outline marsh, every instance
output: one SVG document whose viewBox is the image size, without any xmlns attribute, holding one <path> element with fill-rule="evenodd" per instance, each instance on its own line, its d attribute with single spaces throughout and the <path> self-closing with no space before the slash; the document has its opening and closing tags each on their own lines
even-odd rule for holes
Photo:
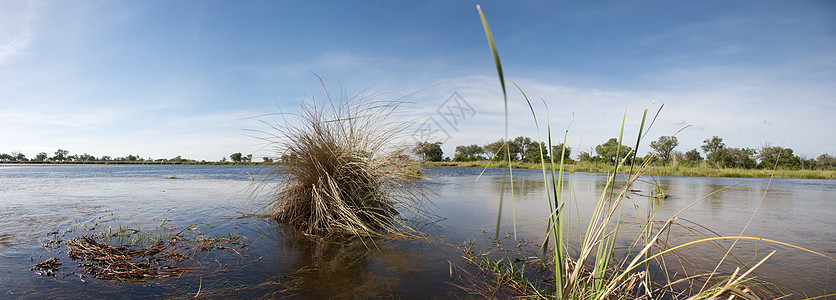
<svg viewBox="0 0 836 300">
<path fill-rule="evenodd" d="M 251 196 L 251 175 L 259 172 L 255 166 L 14 166 L 0 168 L 0 276 L 0 292 L 6 297 L 173 297 L 203 295 L 251 297 L 293 295 L 311 297 L 438 297 L 467 296 L 463 291 L 449 284 L 457 282 L 457 274 L 451 274 L 451 264 L 461 263 L 461 254 L 453 247 L 473 238 L 478 246 L 488 246 L 494 224 L 502 177 L 500 169 L 489 169 L 477 180 L 481 168 L 425 168 L 423 184 L 437 192 L 432 199 L 438 222 L 421 228 L 438 239 L 434 241 L 377 239 L 374 245 L 360 242 L 318 243 L 291 233 L 272 220 L 250 216 L 268 199 Z M 671 197 L 661 202 L 632 194 L 630 204 L 642 209 L 649 204 L 656 206 L 658 216 L 669 215 L 696 200 L 721 189 L 688 209 L 682 218 L 722 235 L 737 235 L 755 211 L 756 204 L 765 198 L 746 234 L 777 240 L 835 256 L 836 240 L 832 219 L 836 206 L 836 182 L 829 180 L 774 179 L 765 194 L 768 179 L 647 177 L 635 188 L 648 191 L 654 182 L 668 186 Z M 249 243 L 239 254 L 213 254 L 192 258 L 206 265 L 223 265 L 223 272 L 185 272 L 181 277 L 122 283 L 99 280 L 86 276 L 73 262 L 63 257 L 56 277 L 41 276 L 29 269 L 57 253 L 41 245 L 53 233 L 102 217 L 99 228 L 108 220 L 122 225 L 150 229 L 157 228 L 165 217 L 173 225 L 208 223 L 200 229 L 212 235 L 239 234 Z M 758 278 L 778 284 L 784 292 L 810 296 L 836 292 L 831 278 L 836 278 L 836 262 L 789 247 L 765 243 L 741 242 L 733 253 L 742 263 L 773 249 L 779 252 L 754 273 Z M 541 243 L 547 208 L 540 170 L 514 170 L 514 206 L 519 237 Z M 603 174 L 567 173 L 566 179 L 571 188 L 570 240 L 577 240 L 578 224 L 583 226 L 607 179 Z M 690 258 L 710 269 L 722 254 L 706 245 L 684 249 Z M 506 199 L 501 231 L 511 233 L 511 202 Z M 674 231 L 668 242 L 675 243 L 694 239 L 686 231 Z M 636 218 L 633 210 L 625 208 L 623 219 Z M 510 187 L 506 185 L 506 196 L 510 196 Z M 626 226 L 625 231 L 639 229 Z M 167 178 L 174 172 L 176 179 Z"/>
</svg>

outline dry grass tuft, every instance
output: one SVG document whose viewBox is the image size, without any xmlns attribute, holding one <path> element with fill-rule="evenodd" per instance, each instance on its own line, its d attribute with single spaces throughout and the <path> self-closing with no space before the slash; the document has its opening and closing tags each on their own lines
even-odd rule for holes
<svg viewBox="0 0 836 300">
<path fill-rule="evenodd" d="M 409 158 L 409 146 L 397 144 L 409 123 L 395 120 L 403 101 L 380 101 L 362 92 L 352 97 L 341 96 L 339 100 L 332 100 L 326 90 L 320 99 L 304 100 L 291 121 L 284 117 L 284 124 L 268 124 L 274 131 L 268 140 L 277 147 L 283 162 L 268 171 L 268 180 L 279 178 L 280 182 L 267 208 L 267 214 L 279 222 L 313 236 L 374 236 L 384 233 L 404 232 L 409 227 L 399 215 L 399 209 L 414 213 L 422 211 L 425 201 L 419 183 L 420 166 Z"/>
</svg>

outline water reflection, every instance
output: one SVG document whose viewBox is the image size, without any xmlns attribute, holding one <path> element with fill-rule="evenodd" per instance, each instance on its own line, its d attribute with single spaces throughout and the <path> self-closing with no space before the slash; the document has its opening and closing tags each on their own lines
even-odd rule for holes
<svg viewBox="0 0 836 300">
<path fill-rule="evenodd" d="M 251 218 L 240 223 L 241 227 L 260 237 L 251 244 L 248 254 L 259 259 L 247 264 L 248 273 L 236 279 L 238 283 L 236 288 L 211 292 L 208 297 L 228 297 L 247 298 L 268 296 L 275 297 L 334 298 L 357 298 L 396 297 L 407 295 L 448 298 L 461 293 L 461 291 L 447 284 L 450 279 L 447 273 L 451 253 L 448 244 L 438 241 L 432 242 L 413 240 L 369 239 L 356 239 L 338 243 L 312 239 L 267 219 Z"/>
<path fill-rule="evenodd" d="M 442 242 L 376 240 L 354 241 L 342 244 L 318 243 L 288 232 L 269 220 L 242 217 L 258 206 L 247 200 L 250 177 L 257 169 L 230 167 L 124 166 L 114 167 L 80 167 L 0 168 L 0 291 L 3 295 L 67 297 L 192 297 L 200 288 L 202 295 L 247 298 L 296 296 L 316 298 L 351 297 L 397 297 L 448 298 L 466 296 L 451 285 L 449 260 L 455 262 L 461 257 L 450 245 L 493 234 L 502 186 L 502 169 L 489 169 L 477 180 L 481 169 L 425 169 L 426 187 L 433 189 L 434 212 L 442 219 L 426 230 Z M 655 183 L 669 188 L 670 199 L 660 200 L 629 194 L 622 215 L 623 225 L 619 251 L 627 252 L 640 227 L 638 223 L 648 211 L 654 211 L 661 222 L 697 200 L 704 198 L 680 215 L 679 224 L 665 237 L 672 246 L 698 239 L 694 232 L 710 235 L 737 235 L 755 215 L 745 233 L 809 248 L 832 256 L 836 255 L 833 215 L 836 210 L 836 182 L 829 180 L 784 180 L 712 178 L 655 177 L 643 177 L 633 187 L 648 195 Z M 251 245 L 232 261 L 219 261 L 247 265 L 239 271 L 142 284 L 123 285 L 96 281 L 80 282 L 76 274 L 63 278 L 45 278 L 31 273 L 32 262 L 50 255 L 37 243 L 46 233 L 70 222 L 113 213 L 137 227 L 156 227 L 163 216 L 183 225 L 196 222 L 211 223 L 210 234 L 238 233 L 248 238 Z M 761 278 L 788 286 L 794 292 L 806 291 L 810 295 L 835 291 L 831 278 L 836 278 L 836 263 L 781 245 L 747 241 L 736 244 L 730 263 L 720 269 L 731 273 L 735 260 L 745 263 L 763 256 L 768 249 L 780 251 L 755 274 Z M 542 171 L 514 170 L 514 197 L 512 202 L 510 185 L 505 183 L 501 233 L 515 232 L 521 237 L 538 243 L 543 239 L 549 207 Z M 565 216 L 571 247 L 575 247 L 607 182 L 603 174 L 565 173 Z M 698 269 L 710 271 L 733 241 L 720 241 L 715 244 L 701 244 L 680 249 Z M 681 262 L 672 257 L 664 262 L 672 268 Z M 172 172 L 181 180 L 166 179 Z"/>
<path fill-rule="evenodd" d="M 652 200 L 632 194 L 628 195 L 622 217 L 625 224 L 642 220 L 648 209 L 655 210 L 656 220 L 662 222 L 692 203 L 697 202 L 681 214 L 678 226 L 666 237 L 671 245 L 683 244 L 708 236 L 735 236 L 741 234 L 772 239 L 811 249 L 833 256 L 836 251 L 836 237 L 832 220 L 836 205 L 836 182 L 829 180 L 774 179 L 771 183 L 766 179 L 655 177 L 644 176 L 633 187 L 647 193 L 655 183 L 668 187 L 670 198 L 663 200 Z M 779 254 L 770 259 L 771 271 L 760 270 L 755 273 L 759 277 L 789 287 L 790 292 L 808 291 L 811 296 L 826 290 L 833 292 L 833 286 L 827 278 L 836 278 L 836 264 L 827 259 L 787 247 L 761 242 L 738 242 L 732 254 L 740 263 L 762 258 L 767 249 L 777 249 Z M 516 199 L 516 207 L 512 207 L 506 193 L 502 223 L 502 232 L 512 232 L 512 208 L 516 210 L 516 233 L 526 239 L 542 241 L 545 224 L 536 220 L 544 220 L 548 210 L 540 171 L 515 171 L 515 180 L 533 182 L 525 195 Z M 566 178 L 570 183 L 566 194 L 570 242 L 577 243 L 606 184 L 607 176 L 601 174 L 567 173 Z M 475 213 L 490 216 L 496 216 L 498 195 L 484 195 L 479 184 L 459 179 L 465 176 L 451 176 L 446 179 L 455 182 L 457 189 L 441 192 L 459 202 L 464 202 L 478 194 L 483 209 Z M 694 266 L 704 266 L 710 271 L 723 256 L 724 252 L 717 250 L 730 247 L 733 241 L 720 241 L 714 244 L 703 243 L 681 249 L 680 253 L 688 256 Z M 629 225 L 620 232 L 620 236 L 629 241 L 637 235 L 639 225 Z M 468 226 L 476 228 L 492 228 L 496 219 L 484 216 L 481 220 L 467 219 L 467 222 L 478 222 L 479 226 Z M 728 263 L 722 266 L 720 270 L 732 272 L 735 259 L 727 259 Z M 491 190 L 499 190 L 500 180 L 493 180 Z M 456 170 L 438 170 L 442 173 Z"/>
</svg>

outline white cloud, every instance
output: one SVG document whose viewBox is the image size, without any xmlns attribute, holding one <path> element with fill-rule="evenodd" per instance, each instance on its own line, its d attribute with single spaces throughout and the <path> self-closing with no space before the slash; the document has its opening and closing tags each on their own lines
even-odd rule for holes
<svg viewBox="0 0 836 300">
<path fill-rule="evenodd" d="M 231 153 L 254 151 L 260 142 L 248 136 L 244 129 L 264 129 L 252 119 L 241 119 L 275 111 L 274 100 L 282 110 L 292 110 L 299 97 L 317 95 L 322 87 L 311 71 L 321 75 L 329 89 L 354 93 L 368 86 L 388 99 L 415 93 L 410 99 L 416 120 L 428 117 L 455 91 L 476 109 L 476 115 L 449 129 L 452 139 L 445 144 L 445 153 L 452 157 L 454 145 L 490 143 L 505 134 L 504 104 L 496 75 L 481 40 L 477 48 L 487 61 L 475 68 L 453 57 L 415 59 L 380 53 L 373 49 L 359 49 L 366 52 L 316 52 L 289 63 L 219 66 L 215 75 L 178 69 L 171 73 L 155 70 L 134 77 L 109 73 L 88 73 L 97 67 L 71 58 L 86 52 L 85 43 L 96 38 L 90 31 L 117 27 L 107 25 L 132 16 L 128 10 L 96 9 L 97 5 L 68 9 L 81 3 L 33 6 L 30 2 L 5 2 L 0 5 L 0 65 L 28 54 L 42 55 L 36 47 L 44 40 L 61 47 L 60 53 L 22 68 L 0 70 L 4 110 L 0 110 L 0 128 L 14 128 L 0 132 L 0 139 L 18 149 L 0 149 L 6 151 L 40 149 L 49 153 L 62 146 L 73 151 L 100 151 L 99 155 L 126 155 L 123 151 L 156 157 L 181 155 L 192 158 L 216 160 Z M 816 155 L 836 149 L 835 142 L 822 137 L 822 133 L 836 131 L 836 124 L 829 119 L 835 114 L 833 75 L 836 67 L 832 38 L 817 44 L 798 45 L 802 52 L 780 52 L 787 60 L 761 65 L 729 60 L 689 64 L 687 59 L 707 53 L 718 59 L 745 55 L 754 46 L 742 40 L 713 40 L 717 31 L 738 34 L 765 21 L 754 18 L 728 18 L 680 26 L 635 42 L 636 47 L 649 49 L 671 43 L 692 45 L 710 39 L 703 48 L 651 53 L 655 65 L 630 72 L 615 88 L 602 83 L 596 86 L 596 77 L 613 82 L 606 74 L 585 74 L 582 86 L 557 81 L 551 78 L 572 78 L 571 74 L 542 72 L 551 65 L 530 66 L 531 70 L 512 70 L 532 77 L 514 77 L 532 101 L 545 138 L 546 111 L 540 97 L 547 102 L 553 140 L 559 140 L 570 123 L 568 143 L 576 154 L 618 135 L 624 110 L 628 107 L 626 135 L 633 140 L 643 109 L 655 100 L 651 115 L 661 103 L 666 104 L 649 137 L 671 134 L 687 124 L 695 125 L 680 134 L 680 151 L 698 147 L 703 139 L 718 134 L 732 147 L 751 147 L 770 140 L 777 144 L 783 139 L 798 152 Z M 530 109 L 514 86 L 508 83 L 509 136 L 537 136 Z M 636 81 L 641 88 L 629 88 Z"/>
<path fill-rule="evenodd" d="M 25 53 L 31 42 L 33 37 L 32 26 L 32 21 L 35 15 L 33 4 L 28 2 L 4 2 L 0 7 L 0 64 L 7 63 L 17 56 Z"/>
<path fill-rule="evenodd" d="M 680 145 L 679 150 L 684 151 L 699 147 L 704 139 L 718 134 L 731 147 L 757 147 L 765 142 L 786 140 L 785 146 L 794 148 L 796 152 L 814 156 L 836 149 L 834 142 L 821 137 L 819 129 L 836 111 L 836 103 L 829 100 L 826 90 L 804 83 L 788 81 L 780 74 L 730 67 L 715 68 L 707 67 L 693 70 L 675 70 L 658 76 L 661 87 L 667 82 L 684 82 L 671 88 L 655 90 L 626 90 L 601 88 L 583 88 L 562 85 L 535 78 L 516 78 L 517 82 L 532 102 L 540 124 L 541 138 L 546 139 L 546 111 L 540 99 L 541 97 L 548 103 L 553 143 L 561 140 L 565 129 L 569 126 L 568 143 L 576 153 L 588 150 L 612 137 L 618 136 L 623 115 L 626 107 L 625 144 L 633 145 L 643 109 L 653 103 L 648 113 L 648 124 L 661 104 L 665 105 L 639 152 L 649 151 L 648 142 L 659 136 L 673 134 L 687 125 L 694 125 L 679 133 Z M 476 116 L 463 122 L 456 130 L 450 130 L 452 137 L 443 147 L 447 156 L 452 156 L 455 145 L 472 144 L 486 144 L 504 136 L 504 106 L 499 85 L 493 77 L 480 75 L 454 78 L 430 91 L 428 96 L 419 96 L 425 108 L 418 112 L 424 115 L 434 115 L 434 109 L 455 90 L 477 110 Z M 537 134 L 529 107 L 514 86 L 508 84 L 509 138 L 522 135 L 534 138 Z M 836 130 L 836 124 L 830 122 L 830 131 Z"/>
</svg>

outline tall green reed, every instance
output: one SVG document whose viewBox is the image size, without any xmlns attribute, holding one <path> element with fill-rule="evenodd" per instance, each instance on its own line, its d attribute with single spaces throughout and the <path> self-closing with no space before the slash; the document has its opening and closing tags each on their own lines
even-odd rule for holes
<svg viewBox="0 0 836 300">
<path fill-rule="evenodd" d="M 621 153 L 627 114 L 625 109 L 617 145 L 616 160 L 607 176 L 607 180 L 584 233 L 580 235 L 580 250 L 577 258 L 571 257 L 568 251 L 568 238 L 565 233 L 566 221 L 563 217 L 565 202 L 564 197 L 563 175 L 565 166 L 564 155 L 557 164 L 552 153 L 548 167 L 542 156 L 540 161 L 546 190 L 551 182 L 551 193 L 545 193 L 550 210 L 547 222 L 547 235 L 543 244 L 544 254 L 549 239 L 552 239 L 555 289 L 553 297 L 560 299 L 591 298 L 605 299 L 610 297 L 623 298 L 633 294 L 641 286 L 646 297 L 653 297 L 649 262 L 668 253 L 676 254 L 677 249 L 692 245 L 731 237 L 702 238 L 688 243 L 664 249 L 665 244 L 660 244 L 660 236 L 677 223 L 678 216 L 686 209 L 704 198 L 698 200 L 672 216 L 654 231 L 655 208 L 649 198 L 643 220 L 638 220 L 641 225 L 640 233 L 630 246 L 627 256 L 620 260 L 615 258 L 615 246 L 622 223 L 621 217 L 623 210 L 622 202 L 630 188 L 650 165 L 651 159 L 636 165 L 635 155 L 641 142 L 658 117 L 661 107 L 646 128 L 648 107 L 644 109 L 634 149 L 622 157 Z M 738 277 L 736 272 L 709 288 L 705 285 L 693 296 L 697 298 L 712 298 L 729 293 L 746 298 L 736 287 L 749 280 L 745 278 L 773 254 L 769 254 L 758 263 Z M 506 150 L 508 131 L 508 100 L 505 81 L 496 45 L 485 15 L 477 4 L 477 9 L 484 28 L 501 86 L 505 108 Z M 536 111 L 521 87 L 512 81 L 508 80 L 517 88 L 529 106 L 537 130 L 538 144 L 542 145 Z M 622 185 L 616 189 L 616 179 L 628 163 L 630 168 Z M 500 197 L 495 236 L 499 234 L 503 203 L 503 197 L 501 192 Z M 513 190 L 513 175 L 511 171 L 510 151 L 505 152 L 511 178 L 509 183 Z M 771 242 L 779 242 L 753 237 L 744 237 L 742 233 L 734 239 L 753 239 Z M 552 146 L 550 125 L 546 125 L 549 150 Z M 516 240 L 516 216 L 513 216 L 514 236 Z M 654 254 L 650 251 L 655 246 L 663 250 Z M 547 170 L 551 170 L 552 178 L 550 183 L 546 175 Z M 792 246 L 832 259 L 827 256 L 796 246 Z M 564 146 L 568 133 L 568 127 L 564 137 Z M 503 192 L 506 178 L 503 172 Z M 639 267 L 645 268 L 640 272 L 634 272 Z M 635 254 L 633 248 L 642 248 Z M 709 277 L 718 271 L 716 267 Z M 665 287 L 673 286 L 670 281 Z M 618 261 L 616 267 L 611 264 Z"/>
</svg>

